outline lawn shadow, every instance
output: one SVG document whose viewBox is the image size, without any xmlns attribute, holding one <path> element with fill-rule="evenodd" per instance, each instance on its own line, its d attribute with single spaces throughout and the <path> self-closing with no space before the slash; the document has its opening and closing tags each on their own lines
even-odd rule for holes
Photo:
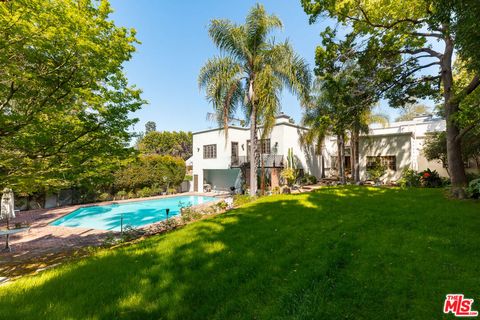
<svg viewBox="0 0 480 320">
<path fill-rule="evenodd" d="M 14 288 L 0 296 L 0 315 L 5 318 L 19 318 L 82 319 L 87 318 L 106 319 L 121 318 L 144 319 L 263 319 L 267 318 L 286 319 L 333 318 L 341 312 L 342 317 L 369 317 L 370 312 L 389 317 L 401 316 L 407 299 L 425 298 L 416 285 L 417 277 L 427 277 L 423 271 L 414 276 L 399 263 L 409 257 L 410 232 L 425 231 L 425 221 L 420 219 L 417 209 L 426 209 L 421 205 L 407 200 L 417 193 L 396 189 L 356 187 L 346 188 L 324 188 L 306 195 L 272 196 L 219 216 L 194 223 L 174 232 L 149 238 L 137 244 L 119 249 L 102 251 L 90 258 L 57 268 L 25 281 L 32 281 L 21 290 Z M 437 192 L 420 194 L 420 200 L 430 197 L 441 199 Z M 384 310 L 386 303 L 399 303 L 388 312 Z M 428 230 L 429 235 L 437 237 L 442 230 Z M 427 221 L 437 218 L 428 210 Z M 396 284 L 395 273 L 403 280 Z M 428 249 L 422 247 L 421 253 Z"/>
</svg>

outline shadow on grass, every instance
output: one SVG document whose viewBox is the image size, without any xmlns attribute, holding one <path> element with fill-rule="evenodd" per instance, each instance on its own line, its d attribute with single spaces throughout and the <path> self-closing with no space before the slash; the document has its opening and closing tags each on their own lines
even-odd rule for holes
<svg viewBox="0 0 480 320">
<path fill-rule="evenodd" d="M 268 197 L 227 214 L 195 223 L 175 232 L 150 238 L 137 244 L 117 250 L 104 250 L 92 257 L 45 272 L 39 276 L 25 278 L 0 290 L 0 318 L 99 319 L 127 318 L 138 319 L 253 319 L 367 318 L 372 319 L 399 318 L 440 318 L 444 294 L 459 291 L 471 295 L 480 293 L 480 285 L 476 271 L 480 261 L 478 252 L 479 204 L 445 200 L 439 190 L 410 190 L 351 187 L 347 188 L 326 188 L 310 194 Z"/>
</svg>

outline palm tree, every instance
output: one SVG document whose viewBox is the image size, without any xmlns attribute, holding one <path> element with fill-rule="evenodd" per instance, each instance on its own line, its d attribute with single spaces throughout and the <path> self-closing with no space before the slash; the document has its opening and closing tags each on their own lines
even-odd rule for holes
<svg viewBox="0 0 480 320">
<path fill-rule="evenodd" d="M 344 159 L 344 144 L 348 127 L 350 123 L 350 118 L 346 116 L 346 107 L 343 97 L 339 92 L 343 92 L 344 78 L 339 76 L 326 79 L 317 78 L 313 85 L 312 93 L 305 105 L 305 110 L 302 121 L 310 129 L 302 136 L 301 143 L 305 145 L 313 144 L 316 140 L 320 145 L 326 135 L 335 135 L 337 139 L 338 163 L 339 178 L 342 184 L 345 183 L 345 171 L 343 159 Z"/>
<path fill-rule="evenodd" d="M 257 4 L 250 11 L 246 18 L 245 24 L 238 25 L 228 20 L 212 20 L 209 27 L 209 34 L 213 42 L 221 50 L 221 55 L 208 60 L 201 70 L 198 80 L 200 88 L 205 90 L 208 101 L 213 104 L 218 123 L 224 126 L 226 135 L 228 135 L 228 124 L 240 107 L 245 115 L 250 126 L 250 194 L 255 196 L 257 189 L 257 168 L 258 156 L 257 127 L 263 126 L 262 136 L 267 136 L 275 124 L 275 117 L 280 109 L 280 94 L 285 87 L 301 98 L 307 98 L 310 84 L 310 74 L 307 63 L 296 54 L 288 41 L 277 43 L 269 36 L 272 31 L 282 27 L 281 21 L 275 15 L 268 15 L 262 5 Z"/>
</svg>

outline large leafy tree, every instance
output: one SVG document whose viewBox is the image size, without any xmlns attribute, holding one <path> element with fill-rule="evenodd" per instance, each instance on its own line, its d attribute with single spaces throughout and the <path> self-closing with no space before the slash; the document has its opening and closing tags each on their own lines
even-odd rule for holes
<svg viewBox="0 0 480 320">
<path fill-rule="evenodd" d="M 431 97 L 443 100 L 443 107 L 447 125 L 447 140 L 448 162 L 454 194 L 460 197 L 464 195 L 463 188 L 466 184 L 466 177 L 462 159 L 462 138 L 465 134 L 456 120 L 462 101 L 476 90 L 480 84 L 478 56 L 480 51 L 476 21 L 480 15 L 480 6 L 477 0 L 412 0 L 398 1 L 394 0 L 384 1 L 379 5 L 378 1 L 340 0 L 301 0 L 304 9 L 311 17 L 312 22 L 320 16 L 325 15 L 335 19 L 345 27 L 346 37 L 355 37 L 359 39 L 358 48 L 363 54 L 361 63 L 376 70 L 377 87 L 382 96 L 390 100 L 391 106 L 400 106 L 413 101 L 415 97 Z M 465 68 L 471 71 L 471 76 L 465 84 L 455 81 L 453 74 L 453 64 L 455 53 L 465 61 Z"/>
<path fill-rule="evenodd" d="M 144 154 L 152 154 L 169 155 L 183 158 L 185 160 L 192 156 L 193 140 L 193 136 L 191 132 L 177 131 L 170 132 L 166 131 L 161 132 L 155 131 L 149 132 L 138 141 L 138 150 Z"/>
<path fill-rule="evenodd" d="M 40 0 L 17 0 L 0 2 L 0 183 L 28 193 L 66 187 L 92 180 L 97 175 L 111 173 L 119 160 L 131 155 L 132 150 L 126 147 L 131 136 L 127 130 L 136 120 L 129 117 L 129 113 L 138 109 L 143 103 L 138 89 L 129 86 L 122 70 L 122 64 L 131 58 L 136 41 L 134 30 L 118 27 L 108 18 L 111 11 L 108 1 Z"/>
<path fill-rule="evenodd" d="M 246 17 L 245 24 L 239 25 L 227 20 L 212 20 L 209 27 L 209 34 L 213 42 L 221 50 L 222 55 L 208 60 L 200 72 L 198 81 L 201 88 L 205 89 L 207 98 L 213 105 L 219 122 L 224 126 L 226 135 L 228 132 L 228 123 L 235 114 L 238 108 L 242 108 L 250 126 L 250 193 L 255 194 L 257 190 L 257 162 L 259 156 L 257 138 L 257 130 L 259 125 L 263 126 L 262 135 L 268 135 L 273 127 L 276 115 L 280 109 L 280 94 L 285 87 L 293 93 L 302 98 L 306 97 L 310 82 L 310 74 L 306 62 L 295 53 L 289 42 L 276 43 L 274 38 L 268 38 L 273 30 L 280 28 L 282 24 L 278 17 L 267 14 L 263 6 L 255 5 Z"/>
<path fill-rule="evenodd" d="M 337 136 L 340 179 L 345 182 L 344 153 L 345 141 L 348 132 L 350 135 L 352 174 L 354 181 L 358 182 L 360 177 L 359 162 L 359 139 L 360 133 L 368 133 L 368 124 L 373 120 L 384 122 L 385 118 L 372 114 L 372 108 L 379 99 L 375 83 L 371 78 L 376 76 L 374 70 L 367 68 L 358 63 L 358 55 L 356 51 L 354 37 L 348 37 L 343 41 L 337 41 L 335 31 L 328 27 L 322 34 L 322 46 L 317 47 L 315 56 L 316 64 L 315 72 L 317 76 L 317 81 L 314 87 L 313 93 L 307 104 L 304 120 L 305 124 L 312 128 L 306 136 L 306 140 L 310 140 L 314 137 L 320 140 L 326 132 Z"/>
</svg>

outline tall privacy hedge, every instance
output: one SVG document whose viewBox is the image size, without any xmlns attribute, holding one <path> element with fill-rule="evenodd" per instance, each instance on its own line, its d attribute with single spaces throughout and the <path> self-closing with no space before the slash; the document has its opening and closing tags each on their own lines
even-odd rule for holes
<svg viewBox="0 0 480 320">
<path fill-rule="evenodd" d="M 185 177 L 186 169 L 185 162 L 182 158 L 165 155 L 159 155 L 152 154 L 148 155 L 140 155 L 137 161 L 133 162 L 117 172 L 115 175 L 115 189 L 120 190 L 134 191 L 146 187 L 150 187 L 154 186 L 166 188 L 179 186 Z"/>
</svg>

